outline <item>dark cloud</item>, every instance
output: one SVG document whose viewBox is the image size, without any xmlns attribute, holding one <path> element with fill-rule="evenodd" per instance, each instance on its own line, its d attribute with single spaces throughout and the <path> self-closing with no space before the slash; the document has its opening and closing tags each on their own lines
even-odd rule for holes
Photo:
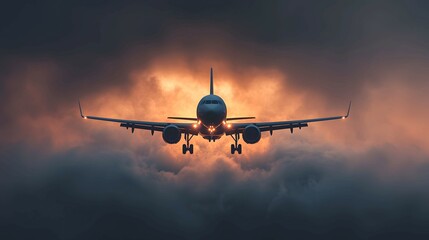
<svg viewBox="0 0 429 240">
<path fill-rule="evenodd" d="M 311 239 L 315 238 L 378 239 L 427 239 L 429 233 L 426 229 L 429 214 L 427 117 L 428 31 L 427 3 L 423 1 L 253 1 L 98 1 L 68 2 L 50 1 L 34 2 L 7 3 L 0 9 L 0 116 L 0 239 L 7 239 L 238 239 Z M 80 121 L 75 100 L 81 98 L 86 112 L 108 116 L 162 121 L 168 115 L 193 115 L 196 102 L 207 92 L 208 68 L 215 66 L 216 89 L 227 101 L 230 114 L 255 114 L 261 120 L 309 117 L 338 113 L 345 108 L 349 99 L 353 99 L 352 117 L 346 122 L 315 124 L 290 136 L 279 132 L 255 145 L 243 145 L 245 153 L 240 156 L 227 155 L 230 138 L 211 144 L 195 138 L 196 155 L 179 156 L 180 146 L 166 146 L 159 135 L 139 132 L 132 135 L 116 125 Z"/>
<path fill-rule="evenodd" d="M 4 55 L 0 60 L 2 68 L 2 78 L 12 82 L 4 74 L 25 71 L 26 66 L 45 61 L 54 63 L 59 71 L 50 84 L 51 101 L 71 101 L 79 90 L 81 96 L 108 87 L 125 89 L 131 85 L 129 73 L 137 69 L 145 69 L 153 58 L 179 51 L 191 65 L 203 57 L 212 61 L 228 59 L 230 65 L 241 71 L 254 67 L 279 69 L 288 75 L 294 89 L 334 96 L 329 101 L 333 104 L 360 89 L 367 78 L 368 70 L 382 66 L 396 69 L 395 59 L 416 63 L 427 55 L 427 16 L 423 10 L 425 2 L 388 2 L 359 1 L 344 3 L 340 1 L 317 2 L 311 1 L 276 1 L 269 3 L 258 1 L 250 1 L 245 4 L 239 1 L 219 1 L 208 3 L 197 1 L 178 2 L 174 1 L 110 2 L 68 2 L 47 1 L 42 3 L 9 3 L 2 11 L 0 46 Z"/>
<path fill-rule="evenodd" d="M 395 177 L 384 176 L 386 168 L 390 168 L 393 161 L 404 161 L 403 156 L 393 157 L 394 153 L 376 149 L 360 156 L 340 156 L 334 159 L 324 157 L 322 152 L 303 151 L 295 149 L 285 149 L 269 154 L 271 170 L 260 169 L 246 170 L 219 158 L 209 170 L 199 169 L 201 165 L 186 167 L 177 173 L 156 171 L 140 164 L 127 154 L 110 152 L 106 153 L 93 153 L 78 149 L 45 158 L 40 154 L 17 154 L 19 147 L 4 154 L 2 172 L 1 226 L 3 238 L 28 238 L 34 235 L 51 239 L 67 239 L 116 238 L 131 239 L 146 236 L 156 239 L 177 238 L 189 238 L 206 239 L 243 237 L 251 239 L 292 237 L 305 239 L 317 237 L 330 238 L 381 238 L 402 239 L 407 236 L 418 240 L 427 237 L 424 222 L 428 221 L 429 208 L 426 203 L 429 197 L 426 172 L 428 168 L 427 163 L 417 164 L 410 162 L 407 168 L 391 172 Z"/>
</svg>

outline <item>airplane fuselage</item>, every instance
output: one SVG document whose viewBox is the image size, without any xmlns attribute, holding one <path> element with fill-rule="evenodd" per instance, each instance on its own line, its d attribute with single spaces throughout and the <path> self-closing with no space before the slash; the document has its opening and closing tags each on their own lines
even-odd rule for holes
<svg viewBox="0 0 429 240">
<path fill-rule="evenodd" d="M 209 140 L 209 141 L 219 139 L 225 132 L 228 127 L 227 122 L 226 124 L 227 109 L 226 105 L 222 98 L 216 95 L 212 94 L 203 97 L 200 101 L 197 106 L 197 113 L 199 133 L 202 137 Z"/>
</svg>

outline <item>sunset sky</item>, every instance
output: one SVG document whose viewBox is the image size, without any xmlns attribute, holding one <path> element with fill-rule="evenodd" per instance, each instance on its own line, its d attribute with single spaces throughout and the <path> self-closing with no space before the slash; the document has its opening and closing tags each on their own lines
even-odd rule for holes
<svg viewBox="0 0 429 240">
<path fill-rule="evenodd" d="M 0 239 L 321 239 L 429 239 L 429 14 L 427 1 L 160 1 L 28 1 L 3 4 L 0 10 L 0 218 Z M 195 136 L 191 141 L 195 146 L 194 155 L 181 155 L 181 143 L 172 146 L 163 142 L 161 134 L 137 130 L 134 134 L 115 123 L 84 120 L 80 118 L 77 100 L 81 102 L 86 115 L 165 122 L 168 116 L 195 117 L 198 100 L 209 93 L 209 68 L 214 68 L 215 92 L 226 101 L 229 116 L 255 116 L 257 121 L 289 120 L 344 115 L 349 101 L 354 102 L 348 120 L 314 123 L 292 134 L 287 130 L 263 134 L 260 142 L 253 145 L 243 143 L 243 155 L 230 155 L 231 137 L 224 137 L 214 143 Z"/>
</svg>

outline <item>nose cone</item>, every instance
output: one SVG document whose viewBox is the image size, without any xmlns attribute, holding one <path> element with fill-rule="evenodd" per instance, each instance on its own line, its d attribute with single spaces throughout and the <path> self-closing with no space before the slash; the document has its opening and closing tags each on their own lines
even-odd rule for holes
<svg viewBox="0 0 429 240">
<path fill-rule="evenodd" d="M 217 111 L 214 109 L 208 109 L 205 114 L 205 117 L 204 117 L 207 122 L 213 125 L 217 124 L 219 121 L 219 116 L 218 111 Z"/>
<path fill-rule="evenodd" d="M 203 123 L 207 125 L 216 125 L 220 124 L 223 120 L 223 113 L 221 108 L 218 107 L 220 106 L 204 106 L 201 110 L 199 116 Z"/>
<path fill-rule="evenodd" d="M 199 103 L 197 109 L 197 116 L 199 120 L 201 120 L 204 125 L 209 126 L 217 126 L 221 124 L 224 119 L 225 121 L 226 115 L 226 106 L 222 99 L 219 97 L 215 95 L 210 95 L 203 97 Z"/>
</svg>

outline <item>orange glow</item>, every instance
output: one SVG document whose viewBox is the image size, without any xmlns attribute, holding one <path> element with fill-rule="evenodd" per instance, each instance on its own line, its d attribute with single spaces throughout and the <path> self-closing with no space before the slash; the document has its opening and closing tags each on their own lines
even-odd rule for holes
<svg viewBox="0 0 429 240">
<path fill-rule="evenodd" d="M 243 67 L 246 71 L 238 71 L 230 62 L 207 58 L 191 65 L 186 59 L 186 54 L 171 55 L 159 55 L 148 65 L 129 73 L 129 88 L 105 88 L 82 97 L 81 101 L 85 107 L 85 112 L 92 116 L 153 121 L 167 121 L 166 116 L 196 116 L 195 109 L 201 97 L 208 94 L 210 65 L 215 66 L 214 92 L 223 98 L 228 108 L 228 117 L 255 115 L 258 121 L 272 121 L 334 116 L 344 113 L 349 99 L 340 104 L 330 101 L 328 96 L 316 93 L 309 94 L 307 89 L 295 89 L 293 83 L 298 79 L 290 79 L 283 73 L 273 67 Z M 427 83 L 412 85 L 402 82 L 403 77 L 398 74 L 393 76 L 385 75 L 377 87 L 372 86 L 364 87 L 358 96 L 361 100 L 353 110 L 356 114 L 352 115 L 342 125 L 335 121 L 312 124 L 292 136 L 285 131 L 275 131 L 273 136 L 269 138 L 269 133 L 263 132 L 261 141 L 253 145 L 243 144 L 243 157 L 265 154 L 273 148 L 281 148 L 286 145 L 305 144 L 316 147 L 327 145 L 340 149 L 359 151 L 385 145 L 403 148 L 407 146 L 423 151 L 429 152 L 429 141 L 425 133 L 429 131 L 429 125 L 425 122 L 429 117 L 428 111 L 421 111 L 427 102 L 427 95 L 423 90 L 428 88 Z M 97 136 L 103 135 L 113 145 L 133 150 L 140 149 L 143 145 L 175 157 L 181 156 L 180 145 L 166 145 L 157 131 L 152 138 L 150 131 L 136 130 L 133 137 L 123 128 L 119 128 L 118 124 L 91 120 L 79 121 L 80 117 L 78 105 L 71 101 L 55 108 L 54 113 L 48 113 L 47 109 L 49 90 L 53 82 L 58 78 L 55 67 L 49 64 L 36 63 L 25 72 L 18 72 L 11 75 L 11 79 L 17 79 L 21 81 L 10 81 L 6 89 L 16 93 L 11 100 L 13 111 L 17 118 L 11 127 L 4 130 L 7 138 L 3 138 L 1 143 L 16 143 L 24 140 L 35 146 L 41 143 L 52 150 L 64 150 L 98 143 Z M 215 152 L 228 159 L 236 158 L 230 156 L 228 147 L 232 142 L 231 138 L 224 136 L 212 144 L 198 136 L 191 139 L 196 148 L 195 155 L 201 157 Z M 28 104 L 40 111 L 36 114 L 25 111 Z M 387 102 L 396 108 L 385 106 Z M 410 116 L 416 116 L 412 120 L 410 125 Z M 228 122 L 225 127 L 232 127 Z"/>
</svg>

